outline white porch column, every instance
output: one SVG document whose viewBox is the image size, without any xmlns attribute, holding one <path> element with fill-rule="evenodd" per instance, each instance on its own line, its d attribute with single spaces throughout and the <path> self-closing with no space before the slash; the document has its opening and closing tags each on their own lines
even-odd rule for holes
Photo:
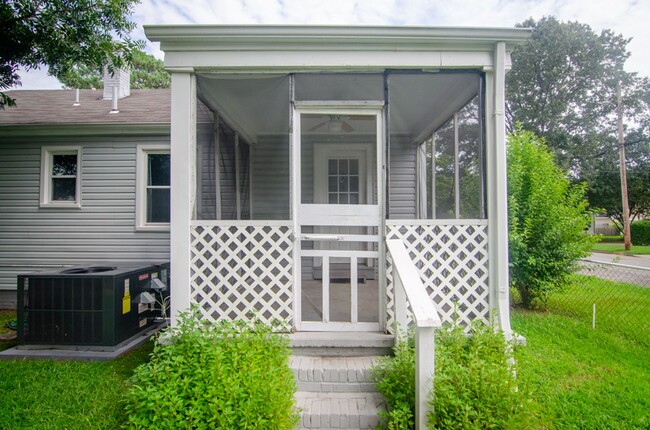
<svg viewBox="0 0 650 430">
<path fill-rule="evenodd" d="M 506 62 L 506 42 L 497 42 L 494 47 L 492 71 L 486 74 L 486 122 L 487 172 L 488 226 L 489 280 L 491 314 L 509 339 L 511 334 L 509 307 L 508 219 L 507 196 L 506 139 L 505 134 L 505 84 Z"/>
<path fill-rule="evenodd" d="M 194 204 L 195 147 L 196 143 L 195 134 L 195 113 L 196 109 L 195 76 L 192 69 L 176 71 L 171 72 L 171 220 L 170 226 L 171 282 L 171 309 L 172 325 L 175 324 L 179 313 L 188 309 L 190 305 L 190 225 Z"/>
</svg>

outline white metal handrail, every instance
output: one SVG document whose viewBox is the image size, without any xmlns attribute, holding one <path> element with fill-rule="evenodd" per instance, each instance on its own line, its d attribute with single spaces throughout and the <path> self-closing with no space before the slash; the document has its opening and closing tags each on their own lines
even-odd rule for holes
<svg viewBox="0 0 650 430">
<path fill-rule="evenodd" d="M 395 289 L 395 318 L 403 333 L 405 333 L 408 325 L 407 312 L 407 300 L 411 308 L 415 325 L 416 373 L 415 380 L 416 390 L 416 430 L 425 430 L 429 409 L 428 396 L 434 386 L 435 359 L 434 355 L 435 343 L 434 339 L 435 329 L 441 326 L 441 319 L 426 291 L 418 272 L 401 239 L 388 239 L 386 243 L 389 254 L 392 259 Z"/>
</svg>

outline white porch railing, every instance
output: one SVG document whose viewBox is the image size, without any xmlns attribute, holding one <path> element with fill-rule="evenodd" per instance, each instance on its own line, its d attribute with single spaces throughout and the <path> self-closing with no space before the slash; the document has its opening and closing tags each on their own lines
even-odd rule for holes
<svg viewBox="0 0 650 430">
<path fill-rule="evenodd" d="M 456 322 L 467 327 L 474 319 L 488 323 L 490 318 L 488 275 L 487 220 L 391 220 L 386 221 L 386 239 L 401 239 L 422 280 L 427 294 L 439 313 L 443 322 Z M 387 329 L 392 330 L 395 321 L 394 306 L 395 291 L 393 269 L 390 258 L 387 260 Z"/>
<path fill-rule="evenodd" d="M 395 319 L 404 335 L 408 327 L 407 310 L 407 302 L 410 306 L 415 326 L 415 352 L 416 422 L 416 430 L 426 428 L 428 413 L 430 409 L 428 398 L 434 386 L 435 360 L 434 356 L 435 340 L 434 342 L 435 329 L 441 326 L 441 320 L 430 299 L 421 280 L 418 272 L 401 239 L 390 239 L 386 241 L 388 251 L 393 263 L 393 282 L 395 295 L 394 304 L 394 311 Z"/>
<path fill-rule="evenodd" d="M 290 221 L 191 221 L 191 259 L 190 263 L 191 285 L 190 304 L 198 305 L 205 319 L 214 321 L 256 318 L 266 323 L 280 323 L 282 329 L 287 330 L 291 328 L 293 321 L 293 229 Z"/>
</svg>

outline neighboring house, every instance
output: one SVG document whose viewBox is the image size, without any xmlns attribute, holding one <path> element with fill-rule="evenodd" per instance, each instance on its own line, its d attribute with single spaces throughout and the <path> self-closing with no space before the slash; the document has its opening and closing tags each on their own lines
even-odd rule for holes
<svg viewBox="0 0 650 430">
<path fill-rule="evenodd" d="M 128 75 L 116 74 L 115 79 L 120 87 L 119 113 L 111 113 L 112 99 L 103 99 L 102 91 L 80 90 L 79 104 L 75 107 L 75 90 L 10 91 L 7 95 L 16 99 L 17 107 L 0 110 L 0 269 L 0 308 L 14 307 L 16 303 L 16 274 L 84 263 L 139 261 L 169 261 L 169 156 L 170 90 L 135 90 L 128 95 Z"/>
<path fill-rule="evenodd" d="M 392 331 L 395 314 L 393 276 L 385 238 L 402 238 L 444 322 L 456 317 L 462 322 L 494 319 L 509 334 L 505 129 L 504 116 L 505 78 L 512 48 L 528 39 L 528 29 L 254 26 L 145 26 L 147 37 L 161 46 L 172 78 L 171 113 L 171 246 L 173 315 L 196 304 L 207 320 L 247 318 L 282 321 L 288 329 L 299 331 Z M 212 111 L 212 132 L 197 131 L 196 112 L 201 105 Z"/>
</svg>

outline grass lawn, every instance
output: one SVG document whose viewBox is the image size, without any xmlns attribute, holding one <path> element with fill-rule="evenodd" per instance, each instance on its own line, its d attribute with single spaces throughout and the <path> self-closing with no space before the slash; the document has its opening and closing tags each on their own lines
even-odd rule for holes
<svg viewBox="0 0 650 430">
<path fill-rule="evenodd" d="M 571 276 L 571 282 L 564 290 L 550 295 L 548 302 L 548 311 L 554 314 L 572 317 L 576 322 L 580 322 L 591 327 L 593 314 L 593 304 L 596 304 L 596 327 L 598 331 L 604 331 L 650 346 L 650 320 L 647 316 L 650 312 L 650 288 L 583 275 L 576 274 Z"/>
<path fill-rule="evenodd" d="M 16 312 L 11 310 L 0 310 L 0 351 L 12 347 L 16 345 L 16 340 L 9 340 L 3 339 L 7 336 L 14 335 L 16 332 L 5 327 L 8 322 L 16 319 Z"/>
<path fill-rule="evenodd" d="M 600 242 L 593 245 L 591 249 L 593 251 L 605 252 L 626 254 L 627 255 L 650 255 L 650 246 L 633 245 L 630 251 L 625 251 L 623 243 L 604 243 Z"/>
<path fill-rule="evenodd" d="M 650 347 L 626 337 L 619 336 L 617 332 L 601 330 L 592 330 L 591 326 L 568 316 L 549 313 L 515 310 L 512 314 L 512 327 L 527 338 L 527 346 L 518 349 L 519 377 L 524 391 L 530 399 L 528 421 L 523 428 L 565 429 L 650 429 Z"/>
<path fill-rule="evenodd" d="M 527 338 L 527 346 L 517 348 L 520 387 L 528 400 L 524 420 L 515 424 L 518 429 L 650 429 L 650 346 L 647 325 L 633 331 L 628 328 L 598 324 L 596 330 L 591 329 L 590 300 L 578 294 L 581 288 L 600 295 L 614 288 L 624 300 L 610 300 L 609 318 L 628 313 L 630 297 L 650 308 L 650 289 L 642 289 L 640 297 L 638 287 L 577 275 L 570 289 L 552 299 L 547 312 L 536 312 L 514 309 L 511 314 L 513 328 Z M 2 401 L 0 412 L 0 429 L 118 429 L 125 421 L 122 398 L 133 368 L 147 360 L 152 347 L 150 342 L 117 361 L 101 363 L 37 361 L 0 361 L 0 394 Z M 13 319 L 11 315 L 0 314 L 2 321 Z"/>
<path fill-rule="evenodd" d="M 122 402 L 123 393 L 134 368 L 147 360 L 153 344 L 149 342 L 126 355 L 111 362 L 65 362 L 34 360 L 30 361 L 0 361 L 0 394 L 2 405 L 0 409 L 0 429 L 113 429 L 120 428 L 125 419 Z M 0 313 L 2 324 L 16 317 Z M 0 350 L 13 346 L 15 342 L 0 342 Z"/>
</svg>

